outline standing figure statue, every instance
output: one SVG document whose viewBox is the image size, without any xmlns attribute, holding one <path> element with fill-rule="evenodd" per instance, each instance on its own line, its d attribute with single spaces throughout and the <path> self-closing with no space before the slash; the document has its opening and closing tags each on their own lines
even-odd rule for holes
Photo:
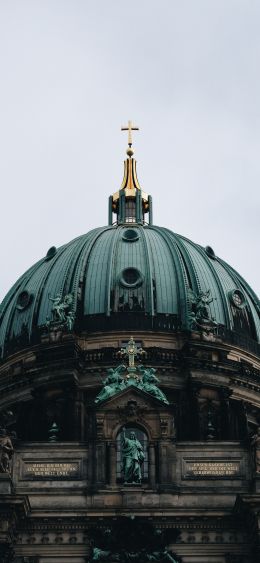
<svg viewBox="0 0 260 563">
<path fill-rule="evenodd" d="M 144 453 L 142 445 L 136 437 L 135 432 L 131 432 L 129 438 L 126 437 L 125 428 L 123 428 L 122 453 L 122 471 L 124 475 L 124 483 L 141 483 L 141 466 L 144 460 Z"/>
<path fill-rule="evenodd" d="M 7 434 L 6 430 L 2 428 L 0 430 L 0 473 L 9 473 L 10 471 L 10 461 L 13 454 L 13 446 L 11 440 Z"/>
<path fill-rule="evenodd" d="M 65 322 L 71 307 L 73 300 L 72 294 L 69 294 L 65 295 L 64 299 L 62 301 L 62 295 L 60 294 L 53 298 L 49 296 L 49 300 L 53 302 L 52 312 L 53 316 L 53 321 Z"/>
<path fill-rule="evenodd" d="M 251 446 L 252 445 L 254 449 L 254 456 L 255 472 L 259 474 L 260 474 L 260 427 L 257 428 L 257 432 L 252 438 Z"/>
</svg>

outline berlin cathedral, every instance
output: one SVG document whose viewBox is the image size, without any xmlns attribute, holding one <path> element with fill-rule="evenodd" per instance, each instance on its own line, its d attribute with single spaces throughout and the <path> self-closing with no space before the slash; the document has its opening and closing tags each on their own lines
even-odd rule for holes
<svg viewBox="0 0 260 563">
<path fill-rule="evenodd" d="M 139 185 L 132 143 L 133 123 L 127 122 L 128 145 L 121 188 L 108 198 L 108 226 L 98 227 L 59 248 L 53 247 L 17 281 L 1 303 L 0 314 L 0 563 L 21 563 L 167 562 L 174 563 L 256 563 L 260 560 L 260 301 L 246 281 L 209 246 L 205 248 L 166 228 L 153 225 L 152 198 Z"/>
</svg>

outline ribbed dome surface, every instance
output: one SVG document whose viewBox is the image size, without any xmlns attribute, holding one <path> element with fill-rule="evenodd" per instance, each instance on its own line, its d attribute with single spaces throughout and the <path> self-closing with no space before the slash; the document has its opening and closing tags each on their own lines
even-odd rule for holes
<svg viewBox="0 0 260 563">
<path fill-rule="evenodd" d="M 0 342 L 2 357 L 11 351 L 10 343 L 18 342 L 18 347 L 34 340 L 41 329 L 52 318 L 53 300 L 57 295 L 65 296 L 69 294 L 73 295 L 72 310 L 75 315 L 75 328 L 77 332 L 122 328 L 150 328 L 154 330 L 189 330 L 189 317 L 191 309 L 190 289 L 195 295 L 209 290 L 213 299 L 209 306 L 212 316 L 218 324 L 232 331 L 240 332 L 256 341 L 260 340 L 259 302 L 256 296 L 240 275 L 224 262 L 215 256 L 211 249 L 205 249 L 187 239 L 164 228 L 153 226 L 125 225 L 97 228 L 59 248 L 50 250 L 47 256 L 30 268 L 16 283 L 3 300 L 0 311 Z M 230 296 L 237 289 L 245 300 L 243 308 L 236 308 Z"/>
</svg>

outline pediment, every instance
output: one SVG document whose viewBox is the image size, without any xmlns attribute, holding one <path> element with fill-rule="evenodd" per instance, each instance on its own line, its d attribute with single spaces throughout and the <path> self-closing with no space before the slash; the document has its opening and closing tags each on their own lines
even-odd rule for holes
<svg viewBox="0 0 260 563">
<path fill-rule="evenodd" d="M 96 405 L 96 410 L 100 411 L 113 410 L 120 408 L 132 402 L 134 403 L 138 403 L 138 405 L 145 409 L 154 409 L 158 410 L 169 411 L 170 405 L 163 402 L 154 397 L 149 393 L 139 388 L 134 385 L 129 385 L 129 386 L 116 394 L 108 398 L 100 403 Z"/>
</svg>

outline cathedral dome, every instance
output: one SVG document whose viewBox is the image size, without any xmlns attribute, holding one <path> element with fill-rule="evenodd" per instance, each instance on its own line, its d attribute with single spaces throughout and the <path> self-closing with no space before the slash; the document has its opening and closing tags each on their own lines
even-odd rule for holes
<svg viewBox="0 0 260 563">
<path fill-rule="evenodd" d="M 260 310 L 258 298 L 240 275 L 216 255 L 211 247 L 203 247 L 165 228 L 153 225 L 152 210 L 152 198 L 141 189 L 137 176 L 132 141 L 132 129 L 138 129 L 128 122 L 128 141 L 127 158 L 124 163 L 124 175 L 121 189 L 109 197 L 109 225 L 95 229 L 59 248 L 51 247 L 43 258 L 22 275 L 4 299 L 0 308 L 0 357 L 5 357 L 28 346 L 41 342 L 44 334 L 52 332 L 83 334 L 98 333 L 109 333 L 113 331 L 145 331 L 177 333 L 184 332 L 197 332 L 207 336 L 211 334 L 255 352 L 259 352 L 260 328 L 259 314 Z"/>
<path fill-rule="evenodd" d="M 240 275 L 216 255 L 211 247 L 205 248 L 165 228 L 151 225 L 125 222 L 95 229 L 59 248 L 52 247 L 43 258 L 22 275 L 4 299 L 0 311 L 0 337 L 1 355 L 5 356 L 30 344 L 36 343 L 52 323 L 64 324 L 64 330 L 73 330 L 77 333 L 128 329 L 133 330 L 174 331 L 211 330 L 234 341 L 235 336 L 248 347 L 257 347 L 260 335 L 259 308 L 257 297 Z M 204 317 L 198 316 L 198 302 L 204 304 Z"/>
</svg>

